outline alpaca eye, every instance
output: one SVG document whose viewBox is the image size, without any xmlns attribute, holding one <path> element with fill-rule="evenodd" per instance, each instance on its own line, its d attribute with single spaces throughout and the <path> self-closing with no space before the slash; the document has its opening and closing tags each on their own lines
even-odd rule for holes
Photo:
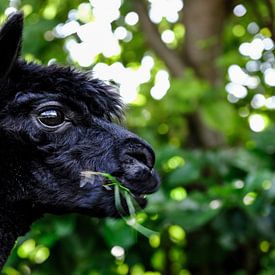
<svg viewBox="0 0 275 275">
<path fill-rule="evenodd" d="M 49 109 L 51 110 L 46 110 L 40 113 L 39 113 L 38 117 L 37 117 L 40 123 L 46 126 L 51 127 L 61 126 L 65 121 L 65 117 L 63 113 L 59 110 L 53 109 Z"/>
</svg>

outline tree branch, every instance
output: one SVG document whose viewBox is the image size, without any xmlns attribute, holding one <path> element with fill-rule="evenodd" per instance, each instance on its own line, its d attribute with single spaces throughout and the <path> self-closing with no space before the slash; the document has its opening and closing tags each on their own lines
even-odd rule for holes
<svg viewBox="0 0 275 275">
<path fill-rule="evenodd" d="M 182 77 L 184 69 L 184 65 L 180 58 L 175 51 L 169 49 L 161 39 L 159 32 L 156 26 L 150 19 L 148 13 L 147 8 L 143 0 L 133 0 L 135 10 L 138 13 L 141 27 L 144 33 L 145 38 L 152 49 L 159 57 L 161 59 L 162 59 L 173 76 L 178 77 Z"/>
</svg>

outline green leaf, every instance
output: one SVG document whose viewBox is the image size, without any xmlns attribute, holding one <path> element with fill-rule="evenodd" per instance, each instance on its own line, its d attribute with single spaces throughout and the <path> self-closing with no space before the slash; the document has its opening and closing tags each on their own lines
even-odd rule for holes
<svg viewBox="0 0 275 275">
<path fill-rule="evenodd" d="M 215 217 L 221 211 L 221 207 L 214 209 L 210 208 L 210 200 L 202 194 L 198 193 L 195 193 L 191 196 L 187 197 L 184 201 L 177 203 L 173 202 L 169 202 L 162 211 L 165 211 L 165 221 L 173 224 L 177 224 L 181 226 L 188 231 L 192 231 L 197 229 L 203 226 Z M 174 210 L 177 209 L 177 211 Z"/>
<path fill-rule="evenodd" d="M 266 157 L 264 158 L 254 152 L 242 149 L 238 149 L 234 154 L 234 159 L 233 157 L 231 161 L 234 166 L 245 171 L 250 172 L 257 171 L 255 170 L 271 169 L 271 161 Z"/>
<path fill-rule="evenodd" d="M 218 100 L 220 101 L 208 102 L 206 104 L 202 106 L 201 111 L 203 121 L 213 128 L 223 132 L 227 134 L 232 134 L 236 129 L 238 120 L 239 120 L 238 116 L 234 108 L 230 103 L 223 100 Z"/>
<path fill-rule="evenodd" d="M 169 185 L 174 186 L 191 183 L 192 182 L 200 178 L 200 167 L 191 162 L 187 162 L 184 166 L 178 168 L 171 172 L 168 177 L 167 182 Z"/>
</svg>

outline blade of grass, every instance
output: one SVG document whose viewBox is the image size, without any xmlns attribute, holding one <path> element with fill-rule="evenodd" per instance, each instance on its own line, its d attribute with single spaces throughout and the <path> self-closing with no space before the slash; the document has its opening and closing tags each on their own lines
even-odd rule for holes
<svg viewBox="0 0 275 275">
<path fill-rule="evenodd" d="M 136 222 L 132 225 L 128 223 L 127 224 L 129 225 L 141 234 L 147 237 L 148 238 L 149 238 L 153 235 L 155 235 L 159 233 L 157 232 L 152 230 L 145 227 L 137 222 Z"/>
<path fill-rule="evenodd" d="M 110 181 L 112 183 L 106 183 L 102 185 L 105 187 L 109 187 L 114 186 L 114 192 L 115 206 L 118 212 L 126 223 L 128 225 L 141 234 L 149 238 L 152 235 L 158 234 L 158 232 L 149 229 L 145 227 L 137 222 L 136 211 L 136 209 L 132 200 L 133 196 L 131 192 L 128 188 L 124 186 L 113 176 L 107 173 L 99 172 L 87 171 L 83 171 L 80 175 L 87 177 L 91 177 L 94 175 L 100 175 L 104 177 Z M 123 208 L 121 200 L 121 195 L 126 201 L 127 206 L 130 216 L 131 217 L 127 218 L 123 217 L 123 214 L 125 214 L 125 210 Z"/>
<path fill-rule="evenodd" d="M 133 203 L 132 200 L 131 196 L 125 191 L 124 193 L 124 197 L 125 197 L 128 209 L 131 217 L 135 217 L 136 211 Z"/>
</svg>

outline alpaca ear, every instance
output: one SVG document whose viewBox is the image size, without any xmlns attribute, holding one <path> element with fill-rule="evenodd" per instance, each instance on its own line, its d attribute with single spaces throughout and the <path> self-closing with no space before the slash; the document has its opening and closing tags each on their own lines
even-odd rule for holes
<svg viewBox="0 0 275 275">
<path fill-rule="evenodd" d="M 9 17 L 0 30 L 0 79 L 4 79 L 9 73 L 17 59 L 20 53 L 23 27 L 23 12 L 16 12 L 9 16 Z"/>
</svg>

